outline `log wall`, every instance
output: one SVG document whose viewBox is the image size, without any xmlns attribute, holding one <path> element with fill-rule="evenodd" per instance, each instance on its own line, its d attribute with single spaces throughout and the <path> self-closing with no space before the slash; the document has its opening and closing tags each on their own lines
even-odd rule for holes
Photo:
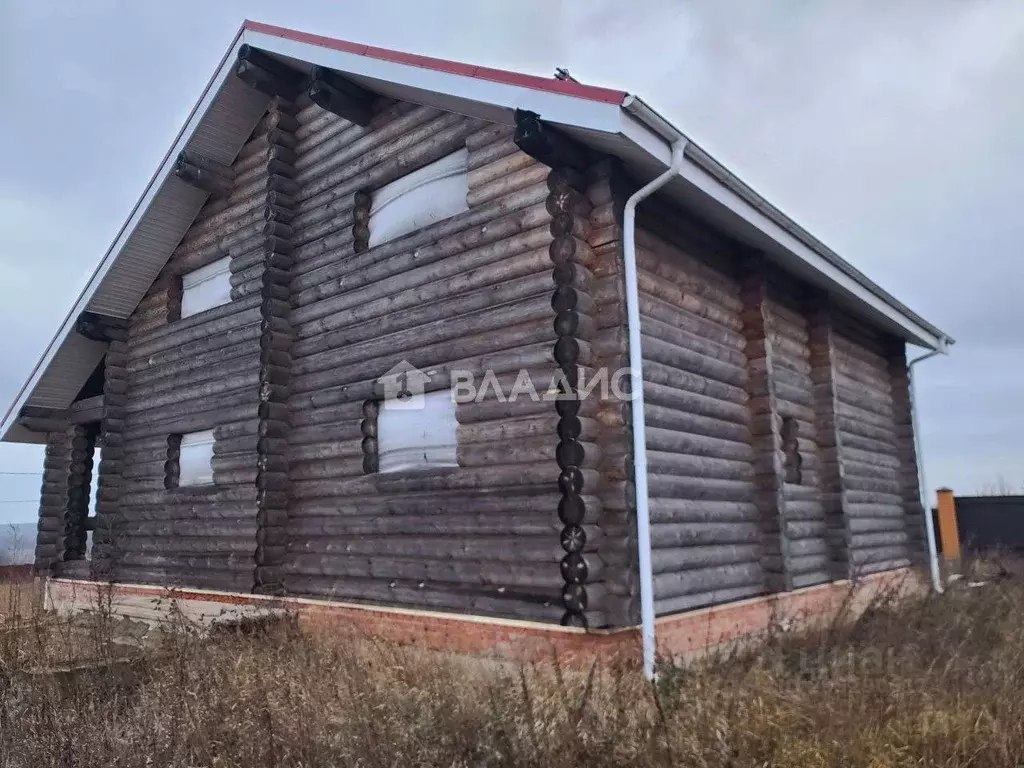
<svg viewBox="0 0 1024 768">
<path fill-rule="evenodd" d="M 652 202 L 638 219 L 637 248 L 647 412 L 648 460 L 656 609 L 662 614 L 759 594 L 769 588 L 771 571 L 778 568 L 777 512 L 773 499 L 760 503 L 774 492 L 758 478 L 755 449 L 766 449 L 750 407 L 759 403 L 752 396 L 746 333 L 755 333 L 745 323 L 745 296 L 735 258 L 728 243 L 717 241 Z"/>
<path fill-rule="evenodd" d="M 848 315 L 835 313 L 835 356 L 836 417 L 839 442 L 838 460 L 843 464 L 844 515 L 847 519 L 849 566 L 853 576 L 907 565 L 916 560 L 921 549 L 920 516 L 916 509 L 909 509 L 904 493 L 906 485 L 916 485 L 916 469 L 910 470 L 911 451 L 908 457 L 902 437 L 909 417 L 904 358 L 902 377 L 897 383 L 903 392 L 894 393 L 893 369 L 899 374 L 899 351 L 894 353 L 891 341 L 876 331 L 863 325 Z"/>
<path fill-rule="evenodd" d="M 103 453 L 93 571 L 95 575 L 118 580 L 241 590 L 273 585 L 284 549 L 282 516 L 286 513 L 287 477 L 282 439 L 286 438 L 289 325 L 290 218 L 295 185 L 291 178 L 295 128 L 291 104 L 275 100 L 230 168 L 229 192 L 208 202 L 128 322 L 126 343 L 112 342 L 106 364 L 106 390 L 119 396 L 106 413 L 102 428 Z M 182 275 L 226 256 L 230 258 L 231 302 L 180 320 Z M 174 435 L 214 429 L 213 486 L 177 487 L 178 449 Z"/>
<path fill-rule="evenodd" d="M 782 504 L 784 509 L 785 568 L 789 588 L 797 588 L 830 581 L 836 571 L 834 550 L 831 545 L 834 534 L 830 527 L 823 498 L 818 432 L 819 424 L 815 409 L 815 391 L 812 377 L 810 336 L 804 292 L 798 283 L 775 270 L 767 275 L 766 330 L 773 354 L 772 385 L 780 442 Z"/>
<path fill-rule="evenodd" d="M 553 293 L 581 286 L 573 267 L 588 253 L 575 237 L 573 197 L 551 171 L 517 149 L 510 129 L 406 104 L 380 102 L 368 127 L 358 127 L 313 105 L 299 111 L 295 166 L 299 189 L 293 223 L 292 316 L 293 334 L 290 396 L 288 550 L 282 582 L 289 593 L 478 612 L 575 623 L 600 615 L 600 563 L 591 556 L 599 537 L 585 535 L 588 517 L 560 523 L 556 512 L 568 491 L 587 486 L 595 459 L 579 421 L 567 422 L 553 402 L 504 402 L 493 394 L 457 407 L 459 468 L 429 472 L 376 473 L 376 380 L 403 361 L 433 375 L 428 389 L 447 389 L 451 370 L 467 370 L 480 377 L 489 369 L 507 388 L 521 367 L 529 370 L 540 391 L 546 389 L 560 362 L 585 355 L 587 318 L 568 304 L 556 324 Z M 464 146 L 469 150 L 468 211 L 403 237 L 368 248 L 366 220 L 374 189 Z M 567 265 L 564 280 L 553 281 L 553 258 Z M 558 463 L 567 466 L 560 486 Z"/>
</svg>

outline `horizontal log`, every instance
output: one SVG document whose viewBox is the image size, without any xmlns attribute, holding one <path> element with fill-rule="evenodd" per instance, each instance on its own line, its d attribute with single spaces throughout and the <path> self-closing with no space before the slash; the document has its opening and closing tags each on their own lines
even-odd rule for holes
<svg viewBox="0 0 1024 768">
<path fill-rule="evenodd" d="M 481 563 L 485 562 L 514 564 L 527 563 L 544 563 L 553 566 L 552 571 L 557 574 L 557 564 L 564 554 L 556 537 L 545 535 L 534 538 L 523 536 L 498 538 L 491 536 L 458 538 L 451 536 L 390 536 L 386 541 L 360 536 L 334 538 L 289 536 L 289 560 L 297 560 L 301 554 L 323 555 L 318 560 L 334 557 L 338 559 L 362 557 L 376 558 L 383 555 L 396 558 L 412 558 Z"/>
<path fill-rule="evenodd" d="M 438 320 L 510 302 L 550 293 L 550 265 L 543 250 L 536 250 L 484 267 L 389 295 L 304 324 L 297 328 L 297 339 L 291 349 L 293 355 L 300 358 L 317 347 L 315 339 L 328 338 L 337 346 L 373 338 L 378 334 L 410 327 L 428 320 Z"/>
<path fill-rule="evenodd" d="M 425 248 L 383 259 L 363 268 L 351 261 L 343 270 L 336 283 L 322 281 L 334 279 L 334 273 L 329 269 L 317 275 L 312 287 L 304 290 L 306 284 L 303 278 L 293 279 L 294 303 L 293 322 L 300 324 L 398 292 L 451 277 L 528 252 L 546 247 L 552 238 L 545 228 L 526 228 L 537 223 L 528 210 L 495 222 L 484 232 L 472 230 L 464 237 L 439 241 L 434 248 Z"/>
<path fill-rule="evenodd" d="M 177 405 L 192 400 L 198 400 L 248 389 L 252 391 L 254 396 L 259 383 L 259 371 L 251 371 L 182 388 L 166 393 L 160 393 L 151 385 L 139 388 L 133 393 L 138 399 L 131 402 L 125 409 L 129 414 L 153 410 L 163 406 Z"/>
<path fill-rule="evenodd" d="M 695 478 L 659 474 L 649 476 L 649 492 L 651 497 L 736 502 L 750 502 L 754 494 L 754 486 L 751 482 L 742 480 Z"/>
<path fill-rule="evenodd" d="M 462 146 L 471 126 L 470 122 L 458 115 L 446 115 L 392 143 L 363 154 L 356 162 L 326 173 L 312 181 L 302 183 L 295 208 L 295 213 L 300 214 L 338 198 L 349 195 L 358 190 L 378 188 L 408 173 L 408 169 L 424 166 L 455 151 Z"/>
<path fill-rule="evenodd" d="M 476 350 L 503 349 L 519 344 L 526 327 L 542 324 L 550 330 L 553 313 L 550 307 L 550 292 L 536 293 L 537 285 L 526 284 L 533 295 L 520 300 L 449 317 L 442 316 L 432 321 L 418 313 L 412 313 L 424 324 L 387 333 L 388 325 L 386 320 L 377 324 L 383 332 L 379 334 L 366 333 L 367 340 L 359 341 L 346 336 L 344 331 L 336 331 L 305 342 L 293 344 L 294 361 L 292 371 L 297 383 L 303 375 L 378 358 L 383 347 L 391 357 L 405 352 L 432 346 L 437 348 L 435 355 L 445 355 L 446 344 L 455 341 L 457 345 L 452 351 L 452 356 L 460 356 L 458 352 L 474 354 Z M 540 341 L 536 333 L 528 333 L 529 341 Z M 515 285 L 510 291 L 523 288 Z M 552 330 L 549 335 L 553 339 L 555 334 Z"/>
<path fill-rule="evenodd" d="M 755 544 L 719 544 L 721 545 L 689 546 L 677 548 L 657 548 L 652 551 L 652 564 L 655 574 L 666 574 L 718 567 L 725 567 L 757 563 L 761 547 Z"/>
<path fill-rule="evenodd" d="M 550 346 L 556 338 L 549 319 L 541 318 L 503 329 L 406 349 L 401 353 L 390 352 L 383 356 L 351 362 L 342 368 L 336 367 L 341 354 L 328 353 L 315 358 L 319 370 L 306 373 L 294 373 L 291 380 L 291 388 L 297 395 L 367 380 L 371 382 L 371 393 L 375 391 L 372 382 L 385 373 L 400 359 L 422 370 L 433 370 L 433 381 L 449 382 L 451 371 L 479 372 L 489 368 L 496 369 L 502 352 L 508 352 L 513 359 L 521 359 L 524 366 L 530 364 L 528 358 L 517 351 L 531 345 L 548 345 L 547 356 L 553 354 Z"/>
<path fill-rule="evenodd" d="M 210 429 L 237 420 L 248 420 L 259 413 L 258 409 L 269 404 L 261 404 L 255 401 L 251 392 L 247 390 L 238 391 L 199 401 L 184 407 L 180 404 L 174 404 L 148 412 L 139 412 L 139 423 L 125 425 L 125 440 L 132 440 L 137 438 L 173 434 L 182 434 Z"/>
<path fill-rule="evenodd" d="M 223 517 L 212 519 L 201 519 L 148 521 L 123 521 L 118 526 L 117 532 L 119 536 L 132 537 L 183 538 L 198 537 L 203 539 L 221 537 L 231 538 L 238 537 L 252 537 L 251 549 L 255 549 L 256 523 L 255 516 L 237 518 Z M 186 549 L 192 545 L 187 542 L 180 542 Z"/>
<path fill-rule="evenodd" d="M 216 307 L 176 322 L 152 334 L 132 347 L 129 356 L 129 362 L 170 348 L 213 336 L 237 328 L 257 322 L 261 319 L 262 297 L 252 298 Z"/>
<path fill-rule="evenodd" d="M 486 123 L 479 127 L 467 137 L 466 145 L 471 155 L 477 153 L 484 147 L 503 141 L 512 142 L 514 131 L 514 126 L 500 123 Z"/>
<path fill-rule="evenodd" d="M 551 592 L 561 587 L 562 579 L 555 564 L 475 562 L 464 563 L 459 561 L 406 559 L 378 554 L 371 557 L 344 556 L 290 555 L 284 565 L 285 573 L 295 575 L 304 574 L 318 576 L 388 580 L 396 579 L 512 589 L 541 589 Z"/>
<path fill-rule="evenodd" d="M 255 369 L 259 366 L 260 343 L 258 338 L 249 342 L 225 349 L 221 349 L 170 364 L 151 368 L 133 373 L 131 380 L 134 401 L 141 396 L 135 393 L 158 394 L 244 373 Z M 125 412 L 132 412 L 132 408 L 126 407 Z"/>
<path fill-rule="evenodd" d="M 459 116 L 426 107 L 417 107 L 403 114 L 395 114 L 394 118 L 378 126 L 376 130 L 358 132 L 351 129 L 319 145 L 314 152 L 300 152 L 296 164 L 296 180 L 303 188 L 299 202 L 312 198 L 341 183 L 372 168 L 390 155 L 406 150 L 446 129 L 462 122 Z"/>
<path fill-rule="evenodd" d="M 550 508 L 548 514 L 536 513 L 528 516 L 522 513 L 506 516 L 483 514 L 394 515 L 383 517 L 372 515 L 338 517 L 305 517 L 289 520 L 289 536 L 299 539 L 311 538 L 403 536 L 467 537 L 505 535 L 509 536 L 550 537 L 557 540 L 563 525 L 550 516 Z M 586 545 L 587 551 L 594 551 L 601 540 L 601 531 L 594 526 L 584 526 L 587 538 Z"/>
<path fill-rule="evenodd" d="M 289 593 L 348 600 L 365 600 L 380 604 L 394 604 L 479 613 L 552 622 L 557 622 L 564 611 L 560 604 L 559 592 L 530 595 L 528 600 L 518 593 L 507 590 L 503 593 L 494 586 L 489 594 L 466 593 L 447 585 L 438 586 L 415 582 L 405 583 L 382 580 L 363 580 L 344 578 L 284 575 L 283 583 Z"/>
<path fill-rule="evenodd" d="M 711 605 L 723 604 L 762 594 L 767 591 L 763 584 L 753 583 L 745 586 L 720 589 L 668 598 L 660 598 L 655 601 L 656 615 L 668 615 Z"/>
<path fill-rule="evenodd" d="M 684 293 L 679 287 L 669 285 L 643 270 L 638 270 L 638 286 L 644 294 L 670 304 L 695 316 L 734 331 L 742 331 L 742 322 L 738 315 L 700 297 L 689 293 Z"/>
<path fill-rule="evenodd" d="M 332 481 L 327 483 L 309 482 L 295 484 L 293 492 L 295 499 L 334 498 L 344 494 L 393 493 L 464 490 L 468 491 L 483 488 L 526 488 L 531 487 L 553 490 L 557 487 L 558 471 L 548 461 L 537 464 L 503 467 L 457 468 L 427 473 L 382 473 L 341 481 Z M 598 481 L 597 473 L 582 469 L 585 487 L 590 483 L 595 488 Z"/>
<path fill-rule="evenodd" d="M 482 205 L 511 193 L 543 182 L 551 171 L 545 166 L 535 163 L 514 172 L 496 178 L 480 186 L 471 188 L 467 195 L 467 203 L 471 208 Z"/>
<path fill-rule="evenodd" d="M 473 190 L 527 169 L 540 167 L 538 162 L 524 152 L 515 151 L 500 154 L 484 164 L 478 164 L 468 172 L 468 188 Z M 544 168 L 543 173 L 538 175 L 537 182 L 546 180 L 548 169 Z M 478 159 L 480 153 L 476 153 Z M 499 149 L 503 146 L 498 144 Z"/>
<path fill-rule="evenodd" d="M 743 563 L 739 564 L 656 574 L 654 578 L 654 592 L 662 599 L 691 594 L 743 587 L 760 587 L 764 580 L 764 574 L 759 563 Z"/>
<path fill-rule="evenodd" d="M 293 501 L 290 510 L 292 524 L 301 527 L 303 518 L 314 518 L 318 521 L 329 519 L 335 521 L 334 525 L 346 527 L 350 518 L 357 521 L 366 515 L 381 523 L 393 517 L 397 526 L 408 517 L 430 516 L 440 525 L 453 516 L 486 516 L 497 526 L 506 524 L 515 525 L 519 519 L 541 519 L 561 529 L 561 524 L 553 514 L 561 498 L 555 486 L 538 486 L 514 490 L 500 486 L 427 492 L 391 493 L 385 496 L 376 493 L 366 482 L 363 494 L 354 493 Z M 600 510 L 600 504 L 595 498 L 585 498 L 589 509 Z"/>
</svg>

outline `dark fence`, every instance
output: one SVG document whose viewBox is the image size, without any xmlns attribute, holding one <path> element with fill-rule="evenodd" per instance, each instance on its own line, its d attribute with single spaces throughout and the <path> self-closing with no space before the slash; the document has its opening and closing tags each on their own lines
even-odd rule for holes
<svg viewBox="0 0 1024 768">
<path fill-rule="evenodd" d="M 995 549 L 1024 553 L 1024 496 L 955 496 L 958 531 L 962 550 L 969 554 Z"/>
</svg>

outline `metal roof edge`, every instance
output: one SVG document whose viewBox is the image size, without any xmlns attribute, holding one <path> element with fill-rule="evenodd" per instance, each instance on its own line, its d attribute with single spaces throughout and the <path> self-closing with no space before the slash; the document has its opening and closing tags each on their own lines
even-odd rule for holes
<svg viewBox="0 0 1024 768">
<path fill-rule="evenodd" d="M 366 45 L 249 20 L 245 20 L 241 29 L 285 39 L 376 59 L 505 84 L 612 104 L 619 104 L 628 95 L 624 91 L 579 83 L 575 81 L 541 77 L 507 70 L 485 67 L 449 60 Z"/>
</svg>

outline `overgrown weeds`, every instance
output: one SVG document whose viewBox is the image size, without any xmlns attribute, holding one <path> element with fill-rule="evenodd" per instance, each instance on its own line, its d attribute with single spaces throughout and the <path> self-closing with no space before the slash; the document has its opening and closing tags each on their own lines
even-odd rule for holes
<svg viewBox="0 0 1024 768">
<path fill-rule="evenodd" d="M 347 636 L 301 634 L 287 622 L 253 631 L 204 636 L 170 632 L 148 648 L 124 650 L 112 628 L 52 617 L 22 617 L 0 643 L 0 764 L 7 766 L 578 766 L 967 766 L 1006 766 L 1024 763 L 1024 580 L 1010 576 L 972 589 L 966 579 L 944 596 L 877 601 L 857 620 L 802 633 L 775 632 L 764 646 L 664 670 L 657 685 L 646 685 L 634 668 L 548 664 L 520 667 L 430 653 Z M 56 652 L 69 643 L 77 653 Z"/>
</svg>

